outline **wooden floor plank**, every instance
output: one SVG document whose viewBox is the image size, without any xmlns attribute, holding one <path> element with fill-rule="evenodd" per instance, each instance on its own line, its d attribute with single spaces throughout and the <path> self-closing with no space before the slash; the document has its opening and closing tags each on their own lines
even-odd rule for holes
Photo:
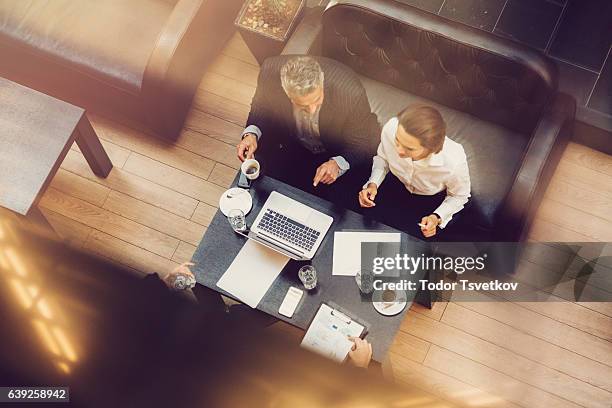
<svg viewBox="0 0 612 408">
<path fill-rule="evenodd" d="M 178 145 L 194 152 L 199 153 L 198 149 L 192 150 L 189 146 L 185 146 L 182 142 L 185 134 L 195 132 L 200 133 L 218 141 L 223 142 L 233 147 L 239 143 L 244 127 L 222 119 L 197 109 L 192 109 L 189 113 L 186 120 L 184 129 L 177 141 Z"/>
<path fill-rule="evenodd" d="M 187 218 L 191 217 L 199 201 L 162 186 L 155 182 L 150 181 L 121 169 L 114 168 L 110 173 L 107 178 L 100 178 L 94 175 L 81 154 L 74 152 L 69 152 L 66 158 L 62 164 L 62 168 L 100 184 L 155 206 L 165 209 L 173 213 Z"/>
<path fill-rule="evenodd" d="M 612 367 L 612 344 L 599 338 L 532 311 L 512 302 L 502 301 L 491 301 L 495 299 L 483 296 L 481 301 L 469 302 L 461 302 L 462 306 L 512 327 L 516 329 L 573 352 Z"/>
<path fill-rule="evenodd" d="M 62 240 L 71 246 L 77 248 L 82 248 L 85 242 L 93 230 L 94 229 L 79 222 L 75 221 L 56 212 L 43 207 L 40 209 L 46 219 Z"/>
<path fill-rule="evenodd" d="M 449 303 L 441 322 L 511 351 L 524 357 L 542 364 L 612 393 L 612 367 L 610 367 L 533 336 L 500 322 L 454 303 Z"/>
<path fill-rule="evenodd" d="M 246 62 L 242 60 L 222 53 L 212 62 L 207 71 L 225 76 L 233 80 L 247 85 L 251 87 L 257 87 L 257 80 L 259 73 L 259 67 Z"/>
<path fill-rule="evenodd" d="M 259 64 L 253 55 L 248 48 L 238 32 L 228 41 L 226 46 L 222 52 L 224 54 L 248 63 L 258 68 Z"/>
<path fill-rule="evenodd" d="M 205 157 L 209 158 L 233 168 L 238 169 L 240 165 L 237 155 L 237 151 L 235 146 L 216 139 L 196 131 L 186 130 L 181 135 L 177 143 L 189 150 Z"/>
<path fill-rule="evenodd" d="M 570 141 L 561 159 L 563 161 L 569 161 L 598 172 L 612 177 L 612 156 L 588 147 Z"/>
<path fill-rule="evenodd" d="M 40 205 L 71 219 L 143 248 L 164 257 L 170 259 L 178 245 L 178 240 L 160 232 L 100 208 L 52 188 L 42 197 Z"/>
<path fill-rule="evenodd" d="M 162 277 L 170 271 L 177 267 L 179 264 L 156 254 L 107 234 L 100 231 L 93 231 L 84 246 L 85 249 L 113 260 L 143 273 L 157 273 Z"/>
<path fill-rule="evenodd" d="M 196 222 L 202 225 L 207 226 L 209 225 L 217 211 L 216 207 L 203 202 L 200 202 L 197 207 L 192 217 L 191 216 L 192 221 Z"/>
<path fill-rule="evenodd" d="M 554 201 L 558 202 L 608 221 L 609 223 L 612 222 L 612 200 L 605 195 L 598 192 L 580 188 L 563 180 L 557 179 L 549 185 L 545 197 L 550 198 L 552 197 Z"/>
<path fill-rule="evenodd" d="M 222 164 L 220 163 L 216 163 L 208 179 L 208 181 L 212 182 L 218 185 L 226 188 L 230 187 L 237 173 L 236 169 Z"/>
<path fill-rule="evenodd" d="M 538 242 L 598 242 L 595 238 L 579 233 L 556 224 L 543 218 L 543 213 L 538 212 L 532 224 L 528 235 L 529 239 Z"/>
<path fill-rule="evenodd" d="M 255 92 L 255 86 L 251 86 L 231 79 L 226 76 L 211 72 L 207 72 L 203 77 L 198 89 L 201 90 L 208 91 L 217 95 L 225 97 L 241 104 L 250 105 Z"/>
<path fill-rule="evenodd" d="M 183 241 L 196 245 L 200 242 L 206 230 L 204 226 L 159 208 L 143 202 L 116 191 L 112 191 L 105 203 L 103 208 L 128 219 L 132 220 L 161 232 L 165 234 Z"/>
<path fill-rule="evenodd" d="M 80 176 L 76 174 L 60 168 L 49 185 L 56 189 L 88 202 L 101 208 L 111 190 L 107 187 Z"/>
<path fill-rule="evenodd" d="M 458 379 L 454 378 L 395 353 L 391 353 L 390 359 L 397 382 L 418 387 L 461 407 L 483 407 L 516 408 L 518 406 L 497 396 L 495 393 L 489 393 L 466 383 Z"/>
<path fill-rule="evenodd" d="M 423 362 L 430 346 L 430 343 L 403 331 L 398 331 L 390 348 L 390 351 L 419 363 Z"/>
<path fill-rule="evenodd" d="M 241 127 L 245 127 L 250 109 L 250 105 L 237 102 L 219 95 L 217 95 L 207 91 L 201 91 L 196 93 L 193 103 L 192 108 L 206 113 L 232 123 Z"/>
<path fill-rule="evenodd" d="M 553 301 L 556 299 L 551 299 L 547 302 L 521 302 L 522 306 L 539 314 L 550 317 L 569 326 L 573 327 L 608 341 L 612 341 L 612 318 L 574 303 L 562 301 Z"/>
<path fill-rule="evenodd" d="M 210 174 L 215 163 L 214 161 L 203 157 L 180 147 L 173 143 L 161 140 L 145 133 L 132 130 L 122 125 L 117 125 L 102 117 L 94 116 L 92 121 L 100 137 L 105 140 L 111 141 L 115 144 L 138 153 L 202 178 L 206 179 Z"/>
<path fill-rule="evenodd" d="M 411 305 L 411 309 L 410 310 L 421 314 L 435 320 L 440 320 L 446 308 L 447 302 L 443 301 L 438 301 L 433 304 L 431 309 L 430 309 L 415 302 Z"/>
<path fill-rule="evenodd" d="M 144 178 L 158 183 L 166 187 L 214 206 L 218 206 L 219 200 L 221 195 L 225 190 L 224 188 L 195 176 L 164 164 L 137 153 L 133 153 L 125 164 L 125 170 Z"/>
<path fill-rule="evenodd" d="M 550 183 L 555 183 L 559 181 L 564 181 L 579 189 L 602 194 L 612 201 L 612 175 L 607 175 L 592 169 L 567 160 L 561 160 Z"/>
<path fill-rule="evenodd" d="M 606 391 L 529 359 L 523 357 L 509 350 L 437 321 L 420 316 L 416 313 L 410 313 L 402 324 L 402 330 L 431 343 L 453 352 L 514 379 L 580 405 L 607 408 L 603 403 L 612 399 L 612 394 Z"/>
<path fill-rule="evenodd" d="M 196 249 L 196 246 L 190 244 L 182 241 L 179 244 L 179 245 L 172 258 L 172 261 L 179 263 L 190 262 Z"/>
<path fill-rule="evenodd" d="M 543 219 L 559 225 L 564 228 L 571 230 L 590 237 L 594 240 L 604 242 L 612 242 L 612 222 L 606 220 L 595 216 L 589 213 L 556 201 L 556 195 L 550 195 L 542 200 L 538 214 Z"/>
<path fill-rule="evenodd" d="M 568 401 L 513 378 L 451 351 L 432 344 L 424 365 L 467 383 L 501 398 L 527 408 L 533 407 L 566 408 L 577 408 L 581 406 Z"/>
<path fill-rule="evenodd" d="M 130 154 L 130 150 L 122 147 L 116 144 L 106 140 L 100 139 L 101 143 L 109 157 L 114 167 L 122 168 L 125 162 Z M 72 145 L 70 150 L 82 154 L 76 142 Z"/>
</svg>

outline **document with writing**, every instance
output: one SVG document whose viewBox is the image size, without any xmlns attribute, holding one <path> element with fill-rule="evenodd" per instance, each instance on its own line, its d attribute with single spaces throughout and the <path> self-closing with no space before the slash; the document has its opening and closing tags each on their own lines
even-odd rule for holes
<svg viewBox="0 0 612 408">
<path fill-rule="evenodd" d="M 360 232 L 338 231 L 334 233 L 333 262 L 332 275 L 343 276 L 354 276 L 360 271 L 361 265 L 361 242 L 393 242 L 398 243 L 398 251 L 401 238 L 401 233 L 369 232 Z"/>
<path fill-rule="evenodd" d="M 354 321 L 344 314 L 336 310 L 325 304 L 322 304 L 318 311 L 301 343 L 302 347 L 331 359 L 337 362 L 343 362 L 354 344 L 349 340 L 349 336 L 354 337 L 358 337 L 364 332 L 364 326 Z"/>
<path fill-rule="evenodd" d="M 287 263 L 289 258 L 271 249 L 252 240 L 248 240 L 244 245 L 232 263 L 216 284 L 218 287 L 224 290 L 252 308 L 256 308 L 259 303 Z"/>
</svg>

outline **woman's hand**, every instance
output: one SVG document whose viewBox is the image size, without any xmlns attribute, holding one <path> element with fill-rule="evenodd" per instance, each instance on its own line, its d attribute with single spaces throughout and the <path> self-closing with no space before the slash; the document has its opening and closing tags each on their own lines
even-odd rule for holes
<svg viewBox="0 0 612 408">
<path fill-rule="evenodd" d="M 433 236 L 437 233 L 437 228 L 441 221 L 435 214 L 430 214 L 430 215 L 423 217 L 419 225 L 421 228 L 421 232 L 423 233 L 424 237 L 428 238 Z"/>
<path fill-rule="evenodd" d="M 377 194 L 377 187 L 375 183 L 369 183 L 367 187 L 359 192 L 359 202 L 362 207 L 369 208 L 375 206 L 374 200 Z"/>
</svg>

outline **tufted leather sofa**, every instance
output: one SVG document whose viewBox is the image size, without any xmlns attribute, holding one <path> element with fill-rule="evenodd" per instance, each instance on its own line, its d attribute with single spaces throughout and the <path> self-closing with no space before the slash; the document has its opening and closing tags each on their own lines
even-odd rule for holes
<svg viewBox="0 0 612 408">
<path fill-rule="evenodd" d="M 206 65 L 221 49 L 233 31 L 233 21 L 241 5 L 240 0 L 0 0 L 0 75 L 12 80 L 91 110 L 111 115 L 120 119 L 141 124 L 162 136 L 172 138 L 178 135 Z"/>
<path fill-rule="evenodd" d="M 331 2 L 325 10 L 306 17 L 283 52 L 293 54 L 314 54 L 336 59 L 351 67 L 360 75 L 373 109 L 382 125 L 410 102 L 425 102 L 439 109 L 448 124 L 448 136 L 463 145 L 467 155 L 472 183 L 472 198 L 463 218 L 468 221 L 463 235 L 449 238 L 455 240 L 519 241 L 525 239 L 532 219 L 547 185 L 572 132 L 575 113 L 575 102 L 573 98 L 557 91 L 557 73 L 554 64 L 538 52 L 495 36 L 391 0 L 339 0 Z"/>
</svg>

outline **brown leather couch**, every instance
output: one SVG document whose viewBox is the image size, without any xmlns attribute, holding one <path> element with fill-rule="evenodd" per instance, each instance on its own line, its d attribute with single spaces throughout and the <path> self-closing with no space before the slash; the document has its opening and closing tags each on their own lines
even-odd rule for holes
<svg viewBox="0 0 612 408">
<path fill-rule="evenodd" d="M 0 76 L 4 77 L 91 110 L 109 114 L 120 119 L 138 122 L 162 136 L 172 138 L 178 135 L 206 65 L 220 50 L 233 31 L 233 21 L 241 5 L 240 0 L 0 0 Z"/>
<path fill-rule="evenodd" d="M 448 125 L 448 136 L 464 146 L 468 159 L 472 184 L 472 200 L 464 215 L 468 222 L 463 235 L 451 239 L 470 241 L 517 241 L 524 240 L 543 194 L 572 132 L 575 113 L 575 102 L 573 98 L 557 91 L 557 73 L 555 65 L 540 53 L 521 45 L 394 1 L 374 0 L 340 0 L 331 2 L 322 14 L 313 13 L 305 18 L 283 52 L 289 54 L 314 54 L 336 59 L 353 68 L 360 76 L 368 94 L 371 106 L 382 125 L 410 102 L 426 102 L 440 109 Z"/>
</svg>

